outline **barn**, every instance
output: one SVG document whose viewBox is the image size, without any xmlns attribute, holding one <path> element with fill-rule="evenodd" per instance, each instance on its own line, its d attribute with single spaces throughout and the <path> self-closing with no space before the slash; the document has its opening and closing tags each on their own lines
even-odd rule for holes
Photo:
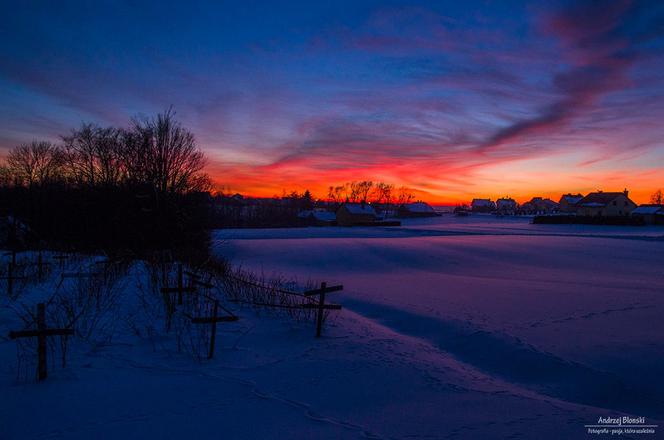
<svg viewBox="0 0 664 440">
<path fill-rule="evenodd" d="M 341 226 L 345 226 L 364 225 L 376 222 L 378 219 L 376 212 L 372 206 L 366 203 L 344 203 L 337 211 L 336 216 L 337 224 Z"/>
<path fill-rule="evenodd" d="M 414 203 L 409 203 L 401 205 L 398 210 L 398 216 L 404 218 L 432 217 L 441 215 L 435 211 L 430 205 L 424 202 L 419 201 Z"/>
</svg>

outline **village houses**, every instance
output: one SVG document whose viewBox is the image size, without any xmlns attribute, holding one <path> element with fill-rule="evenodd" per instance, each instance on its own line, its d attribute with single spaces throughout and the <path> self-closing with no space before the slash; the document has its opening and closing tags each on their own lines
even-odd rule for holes
<svg viewBox="0 0 664 440">
<path fill-rule="evenodd" d="M 521 205 L 520 210 L 521 214 L 534 215 L 546 215 L 554 213 L 558 211 L 559 204 L 552 200 L 547 198 L 537 197 L 533 197 L 531 200 Z"/>
<path fill-rule="evenodd" d="M 588 194 L 576 203 L 576 212 L 578 216 L 607 217 L 611 217 L 628 216 L 637 206 L 628 196 L 628 192 L 626 189 L 622 192 L 607 192 L 599 191 Z"/>
<path fill-rule="evenodd" d="M 505 197 L 506 198 L 501 198 L 496 201 L 496 210 L 499 215 L 515 215 L 518 207 L 516 202 L 514 199 Z"/>
<path fill-rule="evenodd" d="M 559 201 L 559 207 L 558 209 L 560 213 L 568 213 L 568 214 L 576 212 L 577 204 L 584 196 L 581 194 L 573 194 L 569 193 L 562 196 Z"/>
</svg>

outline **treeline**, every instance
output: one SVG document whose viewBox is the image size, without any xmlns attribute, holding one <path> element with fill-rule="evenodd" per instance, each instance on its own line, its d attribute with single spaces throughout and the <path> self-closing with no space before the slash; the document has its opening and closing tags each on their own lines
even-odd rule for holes
<svg viewBox="0 0 664 440">
<path fill-rule="evenodd" d="M 150 250 L 183 248 L 205 244 L 207 235 L 205 230 L 209 220 L 209 196 L 210 180 L 204 172 L 205 158 L 195 142 L 194 135 L 175 120 L 173 111 L 169 110 L 152 118 L 134 118 L 128 128 L 108 127 L 86 124 L 62 137 L 60 143 L 34 142 L 13 148 L 0 168 L 0 205 L 3 215 L 20 220 L 29 230 L 20 241 L 28 245 L 45 245 L 82 250 L 130 251 L 141 252 Z M 12 240 L 20 240 L 14 233 Z"/>
<path fill-rule="evenodd" d="M 245 198 L 238 194 L 217 194 L 214 198 L 213 207 L 213 226 L 219 228 L 239 228 L 288 227 L 302 226 L 305 222 L 297 215 L 304 211 L 317 209 L 335 212 L 344 203 L 371 203 L 378 213 L 387 216 L 394 215 L 400 205 L 414 201 L 415 197 L 409 188 L 403 187 L 397 188 L 393 185 L 382 182 L 375 182 L 366 180 L 349 182 L 339 185 L 329 187 L 327 197 L 317 198 L 308 190 L 301 192 L 293 191 L 289 193 L 285 192 L 280 196 L 275 196 L 268 198 Z"/>
<path fill-rule="evenodd" d="M 240 198 L 232 195 L 216 194 L 213 200 L 213 228 L 256 228 L 293 227 L 302 225 L 297 216 L 301 211 L 324 207 L 327 202 L 314 200 L 311 194 L 308 190 L 301 193 L 295 192 L 285 193 L 281 196 L 276 196 L 269 198 Z"/>
<path fill-rule="evenodd" d="M 356 203 L 370 203 L 378 205 L 393 206 L 399 206 L 413 201 L 415 197 L 410 189 L 406 187 L 401 187 L 397 188 L 392 184 L 382 182 L 366 181 L 358 181 L 348 182 L 338 186 L 330 186 L 327 193 L 328 200 L 335 204 L 339 205 L 345 202 Z"/>
</svg>

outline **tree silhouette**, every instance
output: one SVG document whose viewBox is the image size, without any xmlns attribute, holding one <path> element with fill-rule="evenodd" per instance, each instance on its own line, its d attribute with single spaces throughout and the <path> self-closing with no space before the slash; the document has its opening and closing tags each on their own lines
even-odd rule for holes
<svg viewBox="0 0 664 440">
<path fill-rule="evenodd" d="M 203 172 L 205 161 L 203 153 L 197 148 L 193 134 L 184 128 L 175 120 L 173 111 L 170 109 L 154 118 L 135 119 L 127 137 L 126 162 L 128 173 L 132 178 L 151 184 L 159 193 L 181 193 L 196 191 L 208 190 L 210 186 L 209 180 Z"/>
<path fill-rule="evenodd" d="M 20 145 L 9 152 L 7 159 L 7 167 L 5 172 L 9 174 L 9 178 L 15 185 L 24 185 L 30 187 L 48 182 L 56 178 L 60 173 L 62 162 L 62 156 L 61 151 L 49 142 L 31 142 L 33 143 Z"/>
</svg>

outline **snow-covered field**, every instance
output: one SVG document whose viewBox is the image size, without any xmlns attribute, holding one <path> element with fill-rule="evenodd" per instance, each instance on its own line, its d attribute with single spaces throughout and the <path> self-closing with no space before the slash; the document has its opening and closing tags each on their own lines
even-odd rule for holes
<svg viewBox="0 0 664 440">
<path fill-rule="evenodd" d="M 110 344 L 73 341 L 66 368 L 54 368 L 44 384 L 17 379 L 16 343 L 5 336 L 22 325 L 15 312 L 20 302 L 31 306 L 53 289 L 56 279 L 21 294 L 18 301 L 0 301 L 0 439 L 267 438 L 395 438 L 410 439 L 465 438 L 587 438 L 587 424 L 596 424 L 599 417 L 628 414 L 645 417 L 650 425 L 664 422 L 664 320 L 664 229 L 529 224 L 527 219 L 443 216 L 439 218 L 406 221 L 401 228 L 325 228 L 229 230 L 215 232 L 214 250 L 246 268 L 272 275 L 343 284 L 345 290 L 328 296 L 344 306 L 325 326 L 323 338 L 315 340 L 313 324 L 257 314 L 248 309 L 236 309 L 240 321 L 221 324 L 215 360 L 199 362 L 173 349 L 168 342 L 138 336 L 123 324 Z M 662 427 L 653 435 L 636 435 L 631 438 L 660 438 Z M 122 290 L 131 294 L 137 288 L 127 281 Z"/>
</svg>

